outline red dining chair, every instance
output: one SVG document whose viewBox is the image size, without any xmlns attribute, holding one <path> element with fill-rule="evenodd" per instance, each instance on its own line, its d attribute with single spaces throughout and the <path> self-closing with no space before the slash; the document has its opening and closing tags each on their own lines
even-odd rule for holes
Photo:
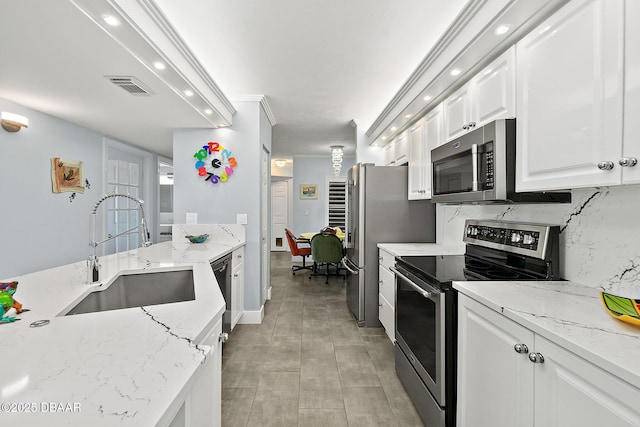
<svg viewBox="0 0 640 427">
<path fill-rule="evenodd" d="M 294 275 L 296 271 L 304 269 L 307 270 L 311 270 L 313 266 L 306 266 L 306 257 L 311 255 L 311 251 L 310 242 L 308 239 L 301 239 L 296 237 L 289 229 L 285 229 L 285 231 L 291 254 L 294 256 L 302 256 L 303 261 L 302 266 L 298 266 L 294 265 L 291 268 Z"/>
</svg>

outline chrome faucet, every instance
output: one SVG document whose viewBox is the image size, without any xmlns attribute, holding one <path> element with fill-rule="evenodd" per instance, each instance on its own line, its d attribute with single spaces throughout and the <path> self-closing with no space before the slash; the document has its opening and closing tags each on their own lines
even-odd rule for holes
<svg viewBox="0 0 640 427">
<path fill-rule="evenodd" d="M 143 241 L 142 246 L 147 247 L 151 245 L 150 237 L 142 205 L 145 201 L 135 198 L 128 194 L 122 194 L 113 193 L 105 195 L 96 202 L 90 214 L 90 243 L 89 241 L 90 252 L 87 264 L 87 280 L 88 284 L 99 282 L 99 269 L 100 267 L 96 253 L 96 248 L 101 244 L 118 237 L 131 232 L 142 226 Z M 99 206 L 107 199 L 118 197 L 127 198 L 136 202 L 141 214 L 141 223 L 130 229 L 122 232 L 116 235 L 108 235 L 107 238 L 99 242 L 96 241 L 96 213 Z"/>
</svg>

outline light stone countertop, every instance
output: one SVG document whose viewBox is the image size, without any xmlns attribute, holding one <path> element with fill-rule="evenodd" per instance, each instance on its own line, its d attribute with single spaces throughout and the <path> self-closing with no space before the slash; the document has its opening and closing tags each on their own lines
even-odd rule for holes
<svg viewBox="0 0 640 427">
<path fill-rule="evenodd" d="M 552 341 L 638 388 L 640 381 L 640 328 L 614 319 L 605 310 L 600 299 L 599 289 L 568 281 L 532 282 L 488 282 L 454 282 L 453 286 L 460 292 L 513 320 L 540 335 Z"/>
<path fill-rule="evenodd" d="M 396 256 L 445 255 L 457 255 L 464 254 L 464 247 L 458 248 L 435 243 L 380 243 L 376 246 Z"/>
<path fill-rule="evenodd" d="M 4 359 L 4 368 L 0 380 L 1 425 L 41 426 L 76 425 L 98 426 L 131 425 L 150 426 L 167 423 L 180 406 L 210 351 L 209 347 L 195 344 L 202 340 L 221 317 L 225 309 L 225 303 L 209 263 L 245 244 L 245 231 L 243 225 L 174 226 L 173 241 L 99 258 L 101 266 L 101 283 L 88 285 L 85 261 L 2 280 L 17 280 L 19 284 L 15 297 L 28 311 L 17 316 L 22 320 L 0 326 L 0 353 Z M 178 269 L 193 269 L 195 300 L 176 303 L 66 316 L 60 316 L 92 290 L 109 283 L 116 276 L 123 273 L 164 271 Z M 184 238 L 184 234 L 199 234 L 203 229 L 211 235 L 203 244 L 192 244 Z M 41 319 L 50 319 L 50 324 L 36 328 L 29 327 L 30 323 Z M 50 410 L 52 403 L 65 405 L 71 411 L 61 412 Z M 7 412 L 7 403 L 15 410 L 20 404 L 23 412 Z M 25 406 L 33 412 L 24 412 Z M 15 315 L 13 308 L 8 315 Z"/>
</svg>

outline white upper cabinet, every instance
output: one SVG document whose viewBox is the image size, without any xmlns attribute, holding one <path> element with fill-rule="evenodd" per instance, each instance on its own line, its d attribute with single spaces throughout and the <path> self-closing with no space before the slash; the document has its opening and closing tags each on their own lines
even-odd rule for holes
<svg viewBox="0 0 640 427">
<path fill-rule="evenodd" d="M 426 192 L 425 177 L 425 158 L 428 148 L 424 136 L 424 117 L 409 129 L 409 154 L 408 177 L 408 199 L 413 200 L 417 199 L 430 198 L 430 193 L 428 197 L 424 197 Z"/>
<path fill-rule="evenodd" d="M 443 105 L 440 104 L 428 113 L 413 126 L 409 129 L 409 141 L 410 145 L 408 179 L 408 200 L 431 199 L 431 177 L 432 173 L 431 156 L 431 150 L 444 143 L 443 134 Z"/>
<path fill-rule="evenodd" d="M 627 166 L 623 168 L 623 183 L 640 183 L 640 165 L 636 164 L 632 166 L 633 160 L 640 161 L 640 126 L 638 122 L 640 115 L 640 24 L 640 1 L 626 1 L 625 12 L 625 68 L 624 122 L 624 141 L 622 159 Z"/>
<path fill-rule="evenodd" d="M 408 131 L 405 131 L 384 147 L 384 161 L 386 166 L 399 166 L 407 163 L 409 158 L 409 144 Z"/>
<path fill-rule="evenodd" d="M 624 0 L 573 0 L 517 43 L 517 146 L 516 191 L 550 190 L 618 184 L 622 182 L 622 168 L 618 163 L 622 156 L 623 56 Z M 637 67 L 638 30 L 634 29 L 636 62 Z M 635 102 L 637 115 L 637 97 Z"/>
<path fill-rule="evenodd" d="M 455 138 L 496 119 L 515 117 L 515 48 L 512 47 L 490 64 L 467 83 L 444 101 L 444 133 L 447 141 Z"/>
</svg>

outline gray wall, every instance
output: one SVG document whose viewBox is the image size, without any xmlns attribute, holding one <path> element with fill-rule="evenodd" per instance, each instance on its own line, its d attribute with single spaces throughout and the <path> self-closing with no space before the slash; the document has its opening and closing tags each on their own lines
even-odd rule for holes
<svg viewBox="0 0 640 427">
<path fill-rule="evenodd" d="M 2 205 L 0 212 L 0 279 L 45 269 L 82 260 L 88 258 L 89 224 L 89 213 L 96 200 L 100 197 L 103 186 L 103 168 L 102 163 L 103 135 L 65 121 L 0 98 L 0 110 L 23 115 L 29 119 L 29 127 L 16 133 L 9 133 L 0 128 L 0 158 L 2 162 L 0 169 L 0 198 Z M 57 194 L 52 193 L 50 160 L 53 156 L 83 161 L 85 176 L 91 184 L 91 189 L 85 189 L 84 194 L 78 193 L 72 203 L 69 199 L 71 193 L 65 192 Z"/>
<path fill-rule="evenodd" d="M 236 223 L 236 214 L 247 214 L 245 258 L 245 310 L 254 311 L 259 310 L 262 304 L 260 288 L 260 193 L 261 189 L 260 160 L 263 144 L 270 152 L 271 146 L 271 128 L 258 102 L 239 102 L 234 105 L 237 110 L 232 127 L 217 129 L 179 129 L 174 131 L 173 163 L 174 169 L 174 223 L 185 223 L 187 212 L 198 213 L 198 223 Z M 197 175 L 194 153 L 209 141 L 217 141 L 232 152 L 238 163 L 233 174 L 226 183 L 210 184 Z"/>
<path fill-rule="evenodd" d="M 321 157 L 293 156 L 293 213 L 292 230 L 295 235 L 305 232 L 318 231 L 326 225 L 326 178 L 333 175 L 331 159 L 330 154 L 325 157 Z M 318 200 L 300 200 L 300 184 L 318 184 Z M 341 176 L 346 176 L 347 171 L 355 164 L 355 157 L 344 157 L 341 172 Z"/>
</svg>

